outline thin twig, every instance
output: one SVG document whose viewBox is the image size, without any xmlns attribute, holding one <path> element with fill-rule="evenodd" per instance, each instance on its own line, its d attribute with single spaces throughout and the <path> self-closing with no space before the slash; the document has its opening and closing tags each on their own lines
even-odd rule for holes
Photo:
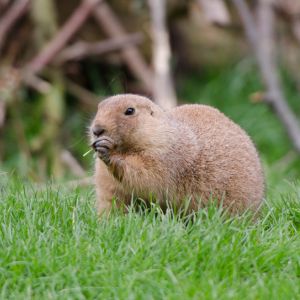
<svg viewBox="0 0 300 300">
<path fill-rule="evenodd" d="M 15 69 L 13 68 L 9 68 L 6 72 L 8 75 L 13 74 L 13 76 L 7 80 L 4 80 L 4 83 L 9 86 L 9 90 L 8 95 L 12 91 L 17 89 L 21 84 L 22 83 L 43 94 L 44 94 L 48 93 L 51 88 L 51 84 L 50 83 L 31 73 L 26 72 L 26 70 Z M 7 90 L 6 86 L 3 86 L 3 81 L 2 83 L 0 79 L 0 101 L 3 100 L 1 96 L 1 94 Z"/>
<path fill-rule="evenodd" d="M 129 35 L 122 37 L 109 39 L 102 42 L 91 43 L 85 42 L 78 42 L 62 51 L 61 52 L 55 61 L 57 64 L 61 64 L 69 60 L 77 60 L 85 58 L 89 56 L 97 55 L 101 55 L 109 52 L 119 50 L 126 47 L 130 45 L 141 43 L 144 37 L 139 33 L 134 34 Z"/>
<path fill-rule="evenodd" d="M 155 101 L 161 106 L 167 109 L 175 107 L 177 102 L 176 98 L 176 94 L 170 70 L 171 50 L 169 42 L 169 36 L 166 24 L 166 0 L 148 0 L 149 7 L 150 7 L 152 23 L 153 51 L 154 78 L 154 85 L 153 92 Z"/>
<path fill-rule="evenodd" d="M 211 23 L 223 26 L 229 25 L 230 21 L 230 17 L 226 4 L 222 1 L 224 0 L 208 0 L 210 1 L 204 0 L 197 0 L 197 2 L 204 12 L 205 18 Z"/>
<path fill-rule="evenodd" d="M 241 18 L 244 27 L 245 33 L 254 51 L 256 50 L 256 45 L 258 42 L 258 34 L 255 21 L 249 8 L 244 0 L 233 0 L 233 2 L 237 9 Z"/>
<path fill-rule="evenodd" d="M 271 169 L 276 171 L 277 172 L 282 172 L 289 167 L 292 162 L 297 159 L 298 159 L 298 153 L 296 152 L 292 149 L 283 156 L 278 160 L 272 164 Z"/>
<path fill-rule="evenodd" d="M 66 79 L 65 81 L 65 85 L 68 92 L 72 95 L 79 99 L 84 105 L 86 107 L 90 108 L 91 111 L 95 111 L 97 108 L 97 106 L 101 99 L 102 98 L 98 96 L 79 85 L 71 81 Z"/>
<path fill-rule="evenodd" d="M 13 3 L 4 16 L 2 16 L 0 23 L 0 53 L 4 43 L 7 35 L 9 31 L 17 20 L 25 14 L 29 6 L 30 0 L 18 0 Z"/>
<path fill-rule="evenodd" d="M 281 13 L 282 13 L 287 17 L 289 21 L 288 21 L 291 25 L 292 32 L 296 40 L 300 43 L 300 1 L 290 0 L 273 0 L 275 8 Z"/>
<path fill-rule="evenodd" d="M 0 68 L 0 102 L 2 102 L 3 108 L 4 109 L 2 117 L 4 118 L 7 104 L 15 100 L 16 96 L 16 91 L 18 90 L 20 83 L 20 75 L 18 71 L 14 68 L 7 66 L 2 66 L 2 68 Z"/>
<path fill-rule="evenodd" d="M 4 125 L 6 114 L 6 103 L 5 101 L 0 99 L 0 128 Z"/>
<path fill-rule="evenodd" d="M 51 89 L 51 84 L 48 82 L 35 75 L 32 73 L 26 72 L 26 69 L 23 73 L 22 71 L 22 79 L 23 83 L 37 91 L 42 94 L 44 94 L 48 93 Z"/>
<path fill-rule="evenodd" d="M 33 73 L 37 73 L 41 71 L 48 63 L 52 61 L 55 56 L 66 44 L 70 39 L 77 31 L 87 18 L 95 7 L 95 6 L 101 2 L 101 0 L 83 0 L 78 7 L 51 41 L 47 44 L 45 46 L 41 52 L 29 62 L 27 66 L 27 70 Z"/>
<path fill-rule="evenodd" d="M 10 0 L 0 0 L 0 8 L 3 9 L 8 5 L 9 1 Z"/>
<path fill-rule="evenodd" d="M 121 53 L 122 57 L 130 70 L 133 74 L 135 76 L 142 82 L 149 93 L 153 92 L 152 91 L 153 83 L 152 77 L 152 73 L 144 59 L 136 47 L 132 45 L 128 45 L 127 47 L 122 49 Z M 120 22 L 117 17 L 106 2 L 103 1 L 102 3 L 98 5 L 93 11 L 93 15 L 96 21 L 99 25 L 109 37 L 114 38 L 119 38 L 127 35 Z"/>
<path fill-rule="evenodd" d="M 298 43 L 300 44 L 300 19 L 298 18 L 296 18 L 292 20 L 292 27 L 293 33 Z"/>
<path fill-rule="evenodd" d="M 284 126 L 297 152 L 300 152 L 300 129 L 298 121 L 292 110 L 289 107 L 283 93 L 274 56 L 272 53 L 271 49 L 275 49 L 273 42 L 274 34 L 273 30 L 274 16 L 273 9 L 269 0 L 260 0 L 259 13 L 259 25 L 256 24 L 254 19 L 248 6 L 244 0 L 233 0 L 242 20 L 246 35 L 253 49 L 263 81 L 267 91 L 267 102 L 273 109 Z M 257 29 L 260 28 L 261 32 Z"/>
<path fill-rule="evenodd" d="M 74 175 L 80 177 L 85 177 L 86 175 L 86 173 L 74 156 L 73 156 L 71 152 L 65 149 L 61 152 L 61 159 L 62 163 L 66 165 L 72 173 Z"/>
</svg>

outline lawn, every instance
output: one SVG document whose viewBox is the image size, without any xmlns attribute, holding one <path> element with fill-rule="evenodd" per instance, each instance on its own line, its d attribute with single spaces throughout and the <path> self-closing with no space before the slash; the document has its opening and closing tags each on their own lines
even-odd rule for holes
<svg viewBox="0 0 300 300">
<path fill-rule="evenodd" d="M 163 214 L 155 206 L 149 211 L 132 209 L 126 216 L 116 211 L 107 219 L 97 217 L 94 207 L 95 198 L 93 188 L 67 189 L 62 183 L 48 184 L 42 188 L 25 180 L 18 166 L 19 153 L 12 155 L 6 164 L 6 172 L 0 174 L 0 299 L 177 299 L 300 299 L 300 183 L 296 183 L 300 173 L 300 159 L 291 149 L 291 145 L 280 123 L 264 103 L 251 103 L 249 96 L 262 88 L 251 64 L 243 63 L 233 68 L 218 73 L 195 75 L 187 80 L 183 78 L 178 80 L 179 97 L 183 101 L 206 103 L 217 107 L 246 129 L 259 149 L 267 179 L 267 197 L 259 218 L 253 222 L 249 214 L 237 217 L 226 217 L 221 209 L 211 206 L 186 218 L 181 218 L 169 212 Z M 77 124 L 81 119 L 70 110 L 73 121 L 63 125 L 71 135 L 73 140 L 66 140 L 67 146 L 86 165 L 92 166 L 92 155 L 82 158 L 82 154 L 88 150 L 88 143 L 84 137 L 86 124 Z M 286 84 L 286 95 L 297 113 L 298 97 L 292 84 Z M 19 179 L 15 179 L 14 173 L 19 174 Z M 11 143 L 12 154 L 15 145 Z"/>
<path fill-rule="evenodd" d="M 150 210 L 131 211 L 126 215 L 116 212 L 108 219 L 104 218 L 99 220 L 94 209 L 94 195 L 90 188 L 72 190 L 49 186 L 43 190 L 38 190 L 31 185 L 9 180 L 2 174 L 0 201 L 0 224 L 1 228 L 0 251 L 0 299 L 300 299 L 300 242 L 299 233 L 300 219 L 299 186 L 291 186 L 289 193 L 278 196 L 266 201 L 259 219 L 254 222 L 249 215 L 234 217 L 225 217 L 221 209 L 212 206 L 187 218 L 175 216 L 170 212 L 163 214 L 155 206 Z"/>
</svg>

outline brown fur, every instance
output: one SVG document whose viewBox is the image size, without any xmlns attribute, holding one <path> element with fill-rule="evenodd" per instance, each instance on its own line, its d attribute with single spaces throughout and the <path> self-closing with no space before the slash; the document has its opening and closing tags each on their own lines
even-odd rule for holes
<svg viewBox="0 0 300 300">
<path fill-rule="evenodd" d="M 167 199 L 181 205 L 183 199 L 190 198 L 190 209 L 198 209 L 199 197 L 204 204 L 213 197 L 223 201 L 223 206 L 237 213 L 249 208 L 258 209 L 263 197 L 264 183 L 261 165 L 255 147 L 246 133 L 237 125 L 216 109 L 205 105 L 182 105 L 166 112 L 148 99 L 137 95 L 126 94 L 110 97 L 99 104 L 98 111 L 91 125 L 91 130 L 96 125 L 102 126 L 105 131 L 100 138 L 96 161 L 95 180 L 97 196 L 97 204 L 99 213 L 110 210 L 113 197 L 128 204 L 133 196 L 147 200 L 151 194 L 163 205 Z M 136 112 L 132 117 L 124 115 L 125 110 L 129 107 L 135 108 Z M 99 140 L 91 133 L 92 142 Z"/>
</svg>

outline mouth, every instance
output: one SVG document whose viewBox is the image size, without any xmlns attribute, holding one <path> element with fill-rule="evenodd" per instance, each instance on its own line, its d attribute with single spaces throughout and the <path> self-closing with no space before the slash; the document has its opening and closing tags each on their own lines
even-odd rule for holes
<svg viewBox="0 0 300 300">
<path fill-rule="evenodd" d="M 104 150 L 111 150 L 114 146 L 115 145 L 114 141 L 110 138 L 106 136 L 101 136 L 103 137 L 98 138 L 90 145 L 94 150 L 96 152 L 100 152 Z"/>
</svg>

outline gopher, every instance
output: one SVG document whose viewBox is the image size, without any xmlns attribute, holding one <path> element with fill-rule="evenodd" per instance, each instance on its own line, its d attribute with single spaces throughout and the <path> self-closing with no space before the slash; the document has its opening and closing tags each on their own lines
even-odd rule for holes
<svg viewBox="0 0 300 300">
<path fill-rule="evenodd" d="M 97 208 L 99 213 L 108 212 L 112 205 L 112 198 L 122 203 L 129 204 L 133 196 L 148 201 L 154 199 L 162 206 L 168 202 L 180 206 L 188 200 L 188 209 L 196 210 L 208 203 L 211 199 L 215 199 L 231 212 L 242 212 L 248 209 L 256 210 L 262 202 L 264 189 L 264 181 L 262 169 L 256 149 L 249 137 L 240 127 L 215 108 L 205 105 L 192 104 L 184 105 L 165 111 L 146 97 L 130 94 L 122 94 L 107 98 L 99 104 L 97 113 L 90 127 L 92 146 L 96 152 L 95 177 L 97 200 Z"/>
</svg>

